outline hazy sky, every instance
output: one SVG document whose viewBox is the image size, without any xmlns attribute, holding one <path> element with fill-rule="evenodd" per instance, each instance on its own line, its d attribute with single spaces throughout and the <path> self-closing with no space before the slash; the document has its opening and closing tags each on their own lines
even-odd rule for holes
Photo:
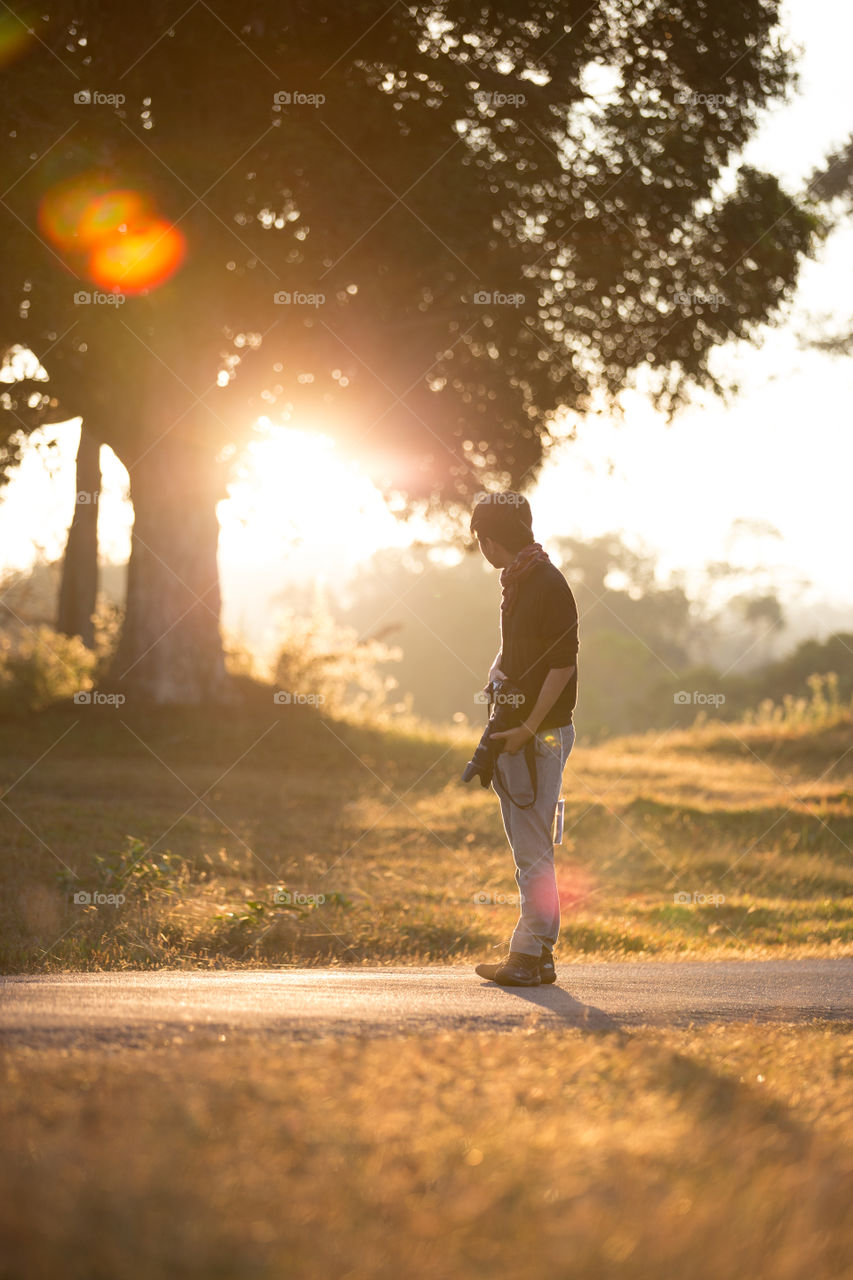
<svg viewBox="0 0 853 1280">
<path fill-rule="evenodd" d="M 732 521 L 741 517 L 771 522 L 783 538 L 763 542 L 759 553 L 793 578 L 807 576 L 831 599 L 853 601 L 853 577 L 842 519 L 848 510 L 853 454 L 850 407 L 853 402 L 853 359 L 836 359 L 804 349 L 798 338 L 816 315 L 853 319 L 853 228 L 833 234 L 817 262 L 806 264 L 791 321 L 768 334 L 760 350 L 740 348 L 734 364 L 744 393 L 728 408 L 713 398 L 681 415 L 669 429 L 644 403 L 634 401 L 622 427 L 598 419 L 581 424 L 578 442 L 549 467 L 531 500 L 539 514 L 538 531 L 548 535 L 568 523 L 585 536 L 620 527 L 658 551 L 665 566 L 690 568 L 728 555 Z M 853 85 L 848 54 L 853 40 L 853 7 L 836 0 L 788 0 L 786 25 L 793 41 L 805 47 L 800 65 L 801 89 L 796 98 L 767 115 L 745 158 L 780 175 L 793 192 L 808 179 L 818 159 L 853 134 Z M 745 559 L 749 551 L 742 543 L 738 551 Z"/>
<path fill-rule="evenodd" d="M 667 427 L 641 397 L 631 397 L 622 426 L 599 417 L 581 424 L 577 441 L 551 460 L 531 497 L 537 536 L 544 540 L 558 533 L 587 537 L 613 529 L 659 553 L 664 568 L 691 570 L 729 555 L 758 558 L 781 580 L 812 579 L 821 595 L 836 602 L 853 601 L 853 580 L 841 522 L 848 503 L 853 456 L 850 423 L 853 394 L 853 359 L 839 360 L 805 350 L 798 340 L 809 316 L 853 317 L 853 228 L 833 234 L 818 262 L 806 265 L 793 317 L 783 328 L 769 333 L 761 349 L 742 348 L 721 367 L 735 367 L 744 392 L 729 408 L 708 397 Z M 226 616 L 235 627 L 243 611 L 240 590 L 248 563 L 282 580 L 290 561 L 332 577 L 378 546 L 404 539 L 369 483 L 336 459 L 334 445 L 321 439 L 295 438 L 291 432 L 272 446 L 259 445 L 247 461 L 254 480 L 235 487 L 235 499 L 219 508 L 223 525 L 221 559 Z M 804 49 L 798 98 L 767 116 L 746 158 L 781 175 L 793 192 L 823 155 L 853 133 L 853 95 L 849 66 L 853 35 L 853 8 L 835 0 L 788 0 L 787 31 Z M 38 457 L 30 456 L 0 503 L 0 565 L 24 565 L 33 559 L 34 542 L 52 557 L 60 553 L 74 501 L 73 461 L 77 431 L 64 428 L 52 479 Z M 282 474 L 321 466 L 346 501 L 353 490 L 345 547 L 298 483 L 282 493 Z M 121 498 L 123 469 L 106 451 L 100 524 L 103 549 L 111 558 L 126 556 L 130 513 Z M 731 543 L 731 523 L 738 518 L 770 522 L 783 536 L 753 545 Z M 298 536 L 300 555 L 287 555 Z"/>
</svg>

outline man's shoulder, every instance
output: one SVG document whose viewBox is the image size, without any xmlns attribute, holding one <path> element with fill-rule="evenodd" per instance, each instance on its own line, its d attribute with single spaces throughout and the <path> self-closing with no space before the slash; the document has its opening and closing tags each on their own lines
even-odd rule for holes
<svg viewBox="0 0 853 1280">
<path fill-rule="evenodd" d="M 571 589 L 567 580 L 561 569 L 551 561 L 541 561 L 535 565 L 531 577 L 531 581 L 536 583 L 540 589 L 549 590 L 556 590 L 571 594 Z"/>
</svg>

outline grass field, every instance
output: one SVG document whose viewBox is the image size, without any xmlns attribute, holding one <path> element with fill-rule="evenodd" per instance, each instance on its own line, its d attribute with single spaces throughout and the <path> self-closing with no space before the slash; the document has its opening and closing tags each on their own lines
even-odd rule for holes
<svg viewBox="0 0 853 1280">
<path fill-rule="evenodd" d="M 274 706 L 270 691 L 255 688 L 245 705 L 226 711 L 136 711 L 131 707 L 68 706 L 0 725 L 0 822 L 2 826 L 2 969 L 13 972 L 115 967 L 416 962 L 485 955 L 505 943 L 516 917 L 510 859 L 494 794 L 458 782 L 474 741 L 417 730 L 384 730 L 323 718 L 309 706 Z M 581 737 L 565 771 L 566 835 L 557 859 L 563 918 L 559 957 L 746 956 L 847 953 L 853 950 L 853 725 L 849 714 L 819 725 L 707 725 L 585 746 Z"/>
<path fill-rule="evenodd" d="M 0 1173 L 0 1280 L 190 1280 L 480 1278 L 602 1280 L 851 1280 L 853 1272 L 853 1025 L 728 1025 L 681 1029 L 586 1030 L 537 1025 L 499 1035 L 456 1032 L 412 1038 L 294 1040 L 194 1031 L 153 1034 L 143 1046 L 7 1046 L 0 1069 L 4 1156 Z M 422 731 L 385 730 L 322 718 L 305 706 L 276 707 L 259 691 L 253 702 L 225 713 L 67 707 L 0 725 L 4 969 L 29 972 L 120 967 L 391 963 L 481 956 L 504 943 L 515 919 L 510 862 L 494 796 L 457 780 L 473 742 Z M 712 725 L 576 748 L 565 774 L 566 838 L 557 858 L 564 915 L 560 962 L 584 957 L 848 955 L 853 949 L 853 723 L 839 716 L 810 726 Z"/>
<path fill-rule="evenodd" d="M 533 1029 L 504 1035 L 447 1034 L 424 1039 L 293 1042 L 196 1036 L 141 1050 L 8 1050 L 0 1072 L 5 1157 L 0 1177 L 0 1274 L 4 1280 L 159 1280 L 164 1276 L 222 1280 L 451 1278 L 638 1280 L 844 1280 L 853 1274 L 853 1027 L 838 1024 L 797 1027 L 732 1025 L 685 1031 L 582 1032 Z"/>
</svg>

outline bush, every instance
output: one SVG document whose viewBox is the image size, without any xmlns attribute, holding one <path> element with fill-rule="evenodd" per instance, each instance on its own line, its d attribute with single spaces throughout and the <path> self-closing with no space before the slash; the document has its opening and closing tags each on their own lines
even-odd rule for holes
<svg viewBox="0 0 853 1280">
<path fill-rule="evenodd" d="M 381 719 L 410 711 L 410 696 L 405 700 L 391 700 L 399 682 L 382 667 L 400 660 L 400 651 L 375 640 L 361 640 L 356 630 L 336 624 L 327 613 L 319 613 L 306 619 L 290 614 L 284 623 L 282 645 L 274 666 L 273 679 L 278 690 L 321 697 L 324 710 L 336 716 Z"/>
<path fill-rule="evenodd" d="M 840 696 L 838 675 L 834 672 L 817 673 L 808 676 L 806 682 L 810 691 L 808 696 L 796 697 L 786 694 L 780 704 L 768 699 L 763 700 L 756 710 L 746 713 L 744 719 L 745 723 L 765 726 L 769 725 L 787 728 L 827 728 L 844 721 L 850 716 L 853 705 L 850 699 L 844 699 Z"/>
<path fill-rule="evenodd" d="M 41 710 L 55 702 L 71 698 L 77 692 L 91 688 L 97 660 L 96 654 L 87 649 L 79 637 L 70 638 L 45 625 L 28 628 L 16 636 L 0 633 L 0 714 L 17 714 Z"/>
</svg>

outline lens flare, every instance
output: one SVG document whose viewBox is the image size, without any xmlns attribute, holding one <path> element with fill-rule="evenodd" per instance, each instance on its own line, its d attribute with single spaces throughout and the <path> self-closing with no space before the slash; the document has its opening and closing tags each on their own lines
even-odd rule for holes
<svg viewBox="0 0 853 1280">
<path fill-rule="evenodd" d="M 178 269 L 185 255 L 186 242 L 179 230 L 159 216 L 152 201 L 137 190 L 117 186 L 112 176 L 99 171 L 92 171 L 75 177 L 57 186 L 44 197 L 39 210 L 39 226 L 46 238 L 56 245 L 73 266 L 103 288 L 127 294 L 141 293 L 161 285 Z"/>
<path fill-rule="evenodd" d="M 108 191 L 104 194 L 88 201 L 83 210 L 78 223 L 78 238 L 80 243 L 88 247 L 96 247 L 108 237 L 125 232 L 131 227 L 140 226 L 153 219 L 153 213 L 141 196 L 135 191 L 118 189 Z"/>
<path fill-rule="evenodd" d="M 156 287 L 169 278 L 177 269 L 183 259 L 185 251 L 185 239 L 178 230 L 166 222 L 158 219 L 139 229 L 125 231 L 104 239 L 93 252 L 89 261 L 89 273 L 93 281 L 104 288 L 118 292 L 132 294 Z"/>
<path fill-rule="evenodd" d="M 109 180 L 97 174 L 87 174 L 62 183 L 52 189 L 43 199 L 40 206 L 38 220 L 39 226 L 45 236 L 68 255 L 86 248 L 80 237 L 80 227 L 90 206 L 109 191 Z"/>
<path fill-rule="evenodd" d="M 561 860 L 556 874 L 557 890 L 561 909 L 564 913 L 576 910 L 585 905 L 595 892 L 597 887 L 594 878 L 589 871 L 580 865 L 570 862 L 565 863 Z"/>
</svg>

